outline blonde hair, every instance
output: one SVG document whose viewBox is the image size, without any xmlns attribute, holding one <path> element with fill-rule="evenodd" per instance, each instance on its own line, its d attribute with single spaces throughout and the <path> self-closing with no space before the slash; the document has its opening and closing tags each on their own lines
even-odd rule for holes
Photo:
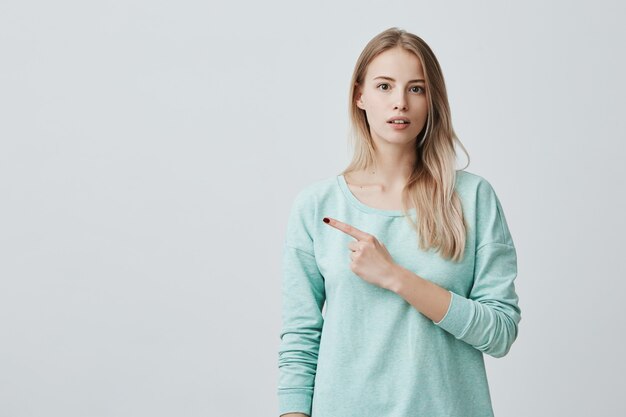
<svg viewBox="0 0 626 417">
<path fill-rule="evenodd" d="M 417 136 L 415 144 L 416 160 L 402 195 L 403 212 L 419 236 L 418 242 L 420 249 L 437 248 L 443 257 L 457 261 L 463 258 L 465 245 L 467 224 L 464 219 L 461 201 L 454 188 L 456 177 L 455 163 L 456 157 L 454 142 L 459 144 L 467 156 L 469 166 L 469 155 L 457 137 L 452 126 L 450 111 L 444 79 L 439 63 L 429 46 L 419 37 L 396 27 L 392 27 L 375 36 L 365 47 L 357 60 L 352 77 L 349 96 L 349 114 L 351 135 L 354 152 L 352 161 L 342 174 L 360 170 L 367 170 L 375 165 L 375 155 L 374 146 L 365 112 L 356 105 L 358 87 L 363 84 L 368 65 L 378 54 L 395 47 L 401 47 L 417 56 L 422 65 L 426 86 L 426 94 L 428 105 L 428 115 L 426 125 Z M 416 208 L 416 222 L 408 215 L 407 206 Z"/>
</svg>

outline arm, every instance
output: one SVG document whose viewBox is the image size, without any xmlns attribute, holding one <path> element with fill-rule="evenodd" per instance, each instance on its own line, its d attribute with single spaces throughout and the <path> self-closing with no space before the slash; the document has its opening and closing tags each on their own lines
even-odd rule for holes
<svg viewBox="0 0 626 417">
<path fill-rule="evenodd" d="M 493 189 L 488 182 L 483 181 L 478 188 L 476 234 L 477 248 L 475 252 L 473 282 L 468 298 L 445 289 L 399 266 L 395 270 L 389 289 L 401 296 L 414 307 L 433 321 L 436 325 L 479 350 L 496 358 L 505 356 L 516 339 L 521 315 L 514 283 L 517 275 L 517 256 L 513 241 L 499 201 Z"/>
<path fill-rule="evenodd" d="M 322 309 L 326 299 L 324 279 L 318 268 L 313 248 L 312 215 L 311 208 L 316 206 L 302 192 L 296 199 L 289 219 L 283 252 L 282 273 L 282 326 L 280 336 L 281 341 L 278 356 L 279 377 L 278 386 L 279 414 L 291 416 L 310 416 L 311 414 L 318 354 L 323 324 Z"/>
<path fill-rule="evenodd" d="M 280 412 L 299 412 L 311 414 L 314 383 L 317 367 L 317 361 L 323 323 L 322 308 L 325 301 L 325 292 L 324 281 L 318 269 L 313 255 L 296 248 L 285 245 L 283 263 L 282 322 L 281 340 L 279 352 L 279 382 L 278 391 Z"/>
<path fill-rule="evenodd" d="M 517 336 L 521 313 L 513 281 L 516 276 L 516 256 L 514 247 L 499 243 L 482 246 L 477 253 L 475 281 L 469 299 L 445 289 L 399 266 L 396 271 L 394 284 L 389 288 L 402 297 L 419 311 L 431 319 L 435 324 L 479 350 L 496 358 L 506 356 Z"/>
<path fill-rule="evenodd" d="M 389 289 L 403 298 L 419 311 L 433 321 L 438 322 L 442 320 L 448 310 L 452 296 L 451 292 L 443 288 L 432 282 L 427 280 L 397 264 L 396 263 L 392 279 L 391 280 L 392 284 Z"/>
</svg>

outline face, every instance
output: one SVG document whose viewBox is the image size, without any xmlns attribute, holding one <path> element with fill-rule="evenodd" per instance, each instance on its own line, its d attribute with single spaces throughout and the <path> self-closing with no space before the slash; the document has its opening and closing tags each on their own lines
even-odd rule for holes
<svg viewBox="0 0 626 417">
<path fill-rule="evenodd" d="M 356 103 L 358 107 L 364 110 L 370 127 L 370 131 L 374 141 L 386 141 L 392 143 L 405 144 L 415 140 L 427 121 L 428 106 L 423 71 L 420 61 L 414 54 L 399 47 L 384 51 L 371 61 L 367 69 L 363 83 L 358 88 Z M 393 124 L 388 120 L 395 117 L 401 117 L 410 123 L 407 124 Z"/>
</svg>

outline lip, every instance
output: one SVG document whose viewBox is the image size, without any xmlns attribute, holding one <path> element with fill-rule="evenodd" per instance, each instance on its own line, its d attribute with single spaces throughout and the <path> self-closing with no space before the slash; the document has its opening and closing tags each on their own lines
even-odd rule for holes
<svg viewBox="0 0 626 417">
<path fill-rule="evenodd" d="M 404 124 L 389 123 L 391 122 L 387 123 L 390 124 L 391 128 L 395 130 L 402 130 L 407 129 L 410 125 L 410 123 Z"/>
<path fill-rule="evenodd" d="M 399 116 L 395 116 L 390 118 L 387 120 L 387 123 L 390 123 L 395 120 L 401 120 L 405 121 L 409 124 L 410 124 L 410 120 L 406 117 Z"/>
<path fill-rule="evenodd" d="M 410 124 L 410 120 L 406 117 L 398 116 L 394 116 L 387 120 L 387 123 L 391 125 L 392 129 L 397 130 L 403 130 L 408 128 Z M 393 123 L 393 120 L 402 120 L 408 122 L 404 124 L 399 124 Z"/>
</svg>

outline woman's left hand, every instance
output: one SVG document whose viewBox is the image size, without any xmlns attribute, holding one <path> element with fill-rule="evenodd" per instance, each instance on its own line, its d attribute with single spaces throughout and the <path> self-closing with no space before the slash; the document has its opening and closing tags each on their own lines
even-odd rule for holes
<svg viewBox="0 0 626 417">
<path fill-rule="evenodd" d="M 324 217 L 330 221 L 327 224 L 347 234 L 357 240 L 349 243 L 348 248 L 353 251 L 350 256 L 352 261 L 350 266 L 352 271 L 366 281 L 385 289 L 389 289 L 393 282 L 394 275 L 398 265 L 394 261 L 387 249 L 376 237 L 360 230 L 350 225 L 328 217 Z"/>
</svg>

